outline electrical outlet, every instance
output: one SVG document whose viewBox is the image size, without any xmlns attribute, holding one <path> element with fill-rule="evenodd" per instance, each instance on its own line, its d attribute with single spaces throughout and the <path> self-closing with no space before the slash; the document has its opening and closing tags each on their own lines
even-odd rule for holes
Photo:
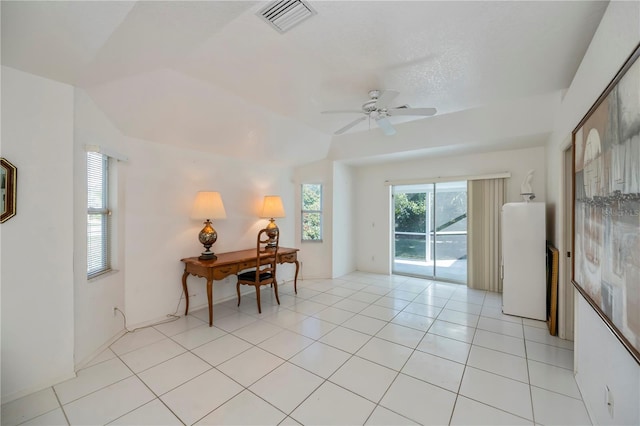
<svg viewBox="0 0 640 426">
<path fill-rule="evenodd" d="M 613 418 L 614 401 L 613 394 L 610 389 L 606 384 L 605 386 L 605 403 L 607 407 L 607 409 L 611 418 Z"/>
</svg>

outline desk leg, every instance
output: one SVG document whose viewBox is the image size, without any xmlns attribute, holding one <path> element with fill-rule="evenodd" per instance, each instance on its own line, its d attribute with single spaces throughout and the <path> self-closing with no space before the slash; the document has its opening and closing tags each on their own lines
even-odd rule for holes
<svg viewBox="0 0 640 426">
<path fill-rule="evenodd" d="M 207 279 L 207 296 L 208 300 L 209 320 L 209 325 L 211 328 L 212 324 L 213 316 L 212 297 L 213 289 L 212 285 L 213 279 Z"/>
<path fill-rule="evenodd" d="M 297 293 L 297 280 L 298 276 L 299 268 L 300 265 L 298 260 L 296 260 L 295 263 L 296 267 L 294 281 L 294 289 L 296 295 Z"/>
<path fill-rule="evenodd" d="M 189 274 L 186 270 L 183 274 L 182 279 L 183 292 L 186 303 L 185 313 L 185 317 L 188 313 L 189 307 L 189 301 L 187 285 L 187 278 Z"/>
</svg>

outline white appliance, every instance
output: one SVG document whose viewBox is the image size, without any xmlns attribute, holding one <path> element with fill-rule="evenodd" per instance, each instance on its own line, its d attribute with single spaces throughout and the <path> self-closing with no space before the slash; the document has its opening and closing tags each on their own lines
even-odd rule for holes
<svg viewBox="0 0 640 426">
<path fill-rule="evenodd" d="M 501 269 L 503 280 L 503 313 L 523 317 L 546 321 L 546 241 L 545 204 L 537 202 L 505 203 L 502 208 L 502 262 Z"/>
</svg>

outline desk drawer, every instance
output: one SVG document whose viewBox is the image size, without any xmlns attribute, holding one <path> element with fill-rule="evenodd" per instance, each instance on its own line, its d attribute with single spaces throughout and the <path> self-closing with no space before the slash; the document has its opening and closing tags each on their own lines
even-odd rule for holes
<svg viewBox="0 0 640 426">
<path fill-rule="evenodd" d="M 238 264 L 238 271 L 241 271 L 246 269 L 255 268 L 256 266 L 256 261 L 248 261 L 246 262 L 242 262 Z"/>
<path fill-rule="evenodd" d="M 294 263 L 297 259 L 297 253 L 289 253 L 291 254 L 287 254 L 279 256 L 279 262 L 282 263 Z"/>
<path fill-rule="evenodd" d="M 227 266 L 223 266 L 215 268 L 213 272 L 213 278 L 216 280 L 221 280 L 230 275 L 235 274 L 238 272 L 238 265 L 229 265 Z"/>
</svg>

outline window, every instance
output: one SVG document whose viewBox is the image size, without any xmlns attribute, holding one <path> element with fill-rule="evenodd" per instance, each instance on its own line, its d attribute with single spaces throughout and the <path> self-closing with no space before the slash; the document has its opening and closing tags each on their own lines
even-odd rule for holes
<svg viewBox="0 0 640 426">
<path fill-rule="evenodd" d="M 87 250 L 87 277 L 91 278 L 111 270 L 110 242 L 111 236 L 109 201 L 109 157 L 96 152 L 87 152 Z"/>
<path fill-rule="evenodd" d="M 302 184 L 302 216 L 302 241 L 322 241 L 322 184 Z"/>
<path fill-rule="evenodd" d="M 443 279 L 461 283 L 465 283 L 467 279 L 467 181 L 457 181 L 393 186 L 394 230 L 394 242 L 393 273 Z"/>
</svg>

